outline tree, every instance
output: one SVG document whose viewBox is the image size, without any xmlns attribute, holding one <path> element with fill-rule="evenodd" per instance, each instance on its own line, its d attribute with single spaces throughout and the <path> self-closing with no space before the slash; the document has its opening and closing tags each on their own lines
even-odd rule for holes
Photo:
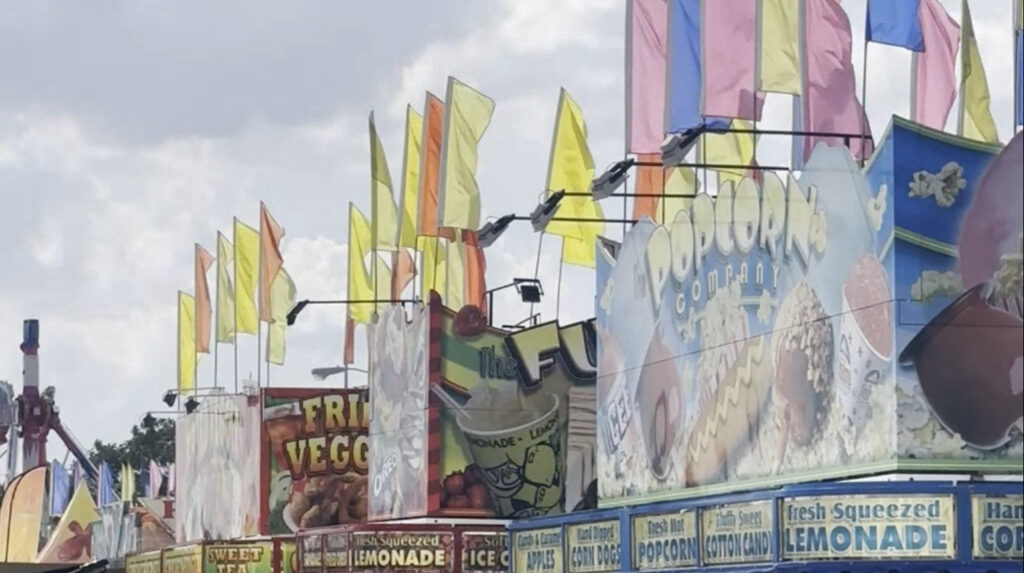
<svg viewBox="0 0 1024 573">
<path fill-rule="evenodd" d="M 105 443 L 97 439 L 89 453 L 89 458 L 97 467 L 104 462 L 110 467 L 115 482 L 119 482 L 120 467 L 124 463 L 128 463 L 137 471 L 147 468 L 150 459 L 161 465 L 168 465 L 174 461 L 175 453 L 175 423 L 173 419 L 161 418 L 153 418 L 150 423 L 144 422 L 142 426 L 132 425 L 131 436 L 128 440 L 118 443 Z"/>
</svg>

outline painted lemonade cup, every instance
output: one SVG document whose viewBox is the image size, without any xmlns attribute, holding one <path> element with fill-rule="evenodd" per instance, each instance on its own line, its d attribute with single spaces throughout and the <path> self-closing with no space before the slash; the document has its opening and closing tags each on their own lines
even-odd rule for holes
<svg viewBox="0 0 1024 573">
<path fill-rule="evenodd" d="M 560 420 L 558 395 L 550 395 L 550 406 L 535 420 L 512 427 L 494 430 L 473 429 L 471 420 L 463 416 L 458 416 L 458 424 L 466 439 L 473 459 L 481 470 L 482 477 L 494 500 L 500 517 L 522 518 L 559 512 L 563 494 L 562 424 Z"/>
</svg>

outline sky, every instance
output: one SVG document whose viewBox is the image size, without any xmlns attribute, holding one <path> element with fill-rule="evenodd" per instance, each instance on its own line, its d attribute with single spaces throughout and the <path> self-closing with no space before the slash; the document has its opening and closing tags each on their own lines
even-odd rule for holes
<svg viewBox="0 0 1024 573">
<path fill-rule="evenodd" d="M 148 410 L 167 410 L 159 398 L 176 384 L 176 291 L 192 291 L 194 242 L 214 251 L 217 230 L 230 233 L 233 216 L 257 226 L 259 201 L 263 200 L 286 231 L 281 250 L 301 299 L 345 298 L 349 202 L 369 213 L 370 168 L 367 118 L 374 110 L 396 185 L 400 178 L 405 107 L 422 107 L 425 89 L 442 96 L 450 74 L 495 99 L 497 109 L 480 147 L 479 180 L 485 217 L 529 213 L 543 190 L 559 88 L 565 87 L 582 107 L 598 171 L 624 156 L 624 0 L 451 0 L 354 3 L 310 0 L 299 3 L 153 0 L 80 4 L 40 0 L 5 4 L 0 23 L 0 259 L 0 377 L 21 388 L 21 324 L 27 317 L 41 320 L 41 385 L 54 385 L 63 421 L 82 444 L 123 439 Z M 546 238 L 538 252 L 538 236 L 522 222 L 513 226 L 487 253 L 489 286 L 538 272 L 545 289 L 541 316 L 571 322 L 593 316 L 593 272 L 566 266 L 559 285 L 559 238 Z M 309 370 L 342 362 L 344 307 L 309 307 L 289 332 L 286 365 L 270 369 L 272 386 L 321 386 L 341 381 L 314 382 Z M 1011 135 L 1012 59 L 1011 0 L 973 0 L 971 7 L 992 95 L 992 108 L 1003 142 Z M 909 114 L 910 55 L 899 49 L 872 44 L 868 56 L 867 110 L 875 136 L 881 135 L 893 114 Z M 235 348 L 220 344 L 215 374 L 213 356 L 202 357 L 198 385 L 234 387 Z M 853 59 L 862 80 L 864 0 L 845 0 L 854 30 Z M 787 96 L 769 94 L 763 127 L 786 130 L 791 121 Z M 237 350 L 241 382 L 257 375 L 256 338 L 241 336 Z M 529 313 L 510 291 L 497 295 L 496 323 L 518 322 Z M 789 159 L 772 154 L 787 146 L 761 141 L 757 158 L 765 164 Z M 951 15 L 959 21 L 960 0 L 941 0 Z M 64 449 L 51 434 L 49 456 L 63 459 Z M 620 239 L 622 226 L 608 225 L 605 235 Z M 608 203 L 608 216 L 619 216 L 622 203 Z M 352 373 L 352 384 L 366 383 L 363 375 Z"/>
</svg>

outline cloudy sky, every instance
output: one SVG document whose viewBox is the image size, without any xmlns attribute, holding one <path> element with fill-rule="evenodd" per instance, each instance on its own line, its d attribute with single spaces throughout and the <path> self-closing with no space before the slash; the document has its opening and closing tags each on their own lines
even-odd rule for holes
<svg viewBox="0 0 1024 573">
<path fill-rule="evenodd" d="M 591 148 L 599 169 L 623 156 L 624 0 L 523 0 L 348 3 L 334 1 L 215 3 L 188 0 L 88 3 L 42 1 L 5 3 L 0 24 L 0 238 L 0 377 L 21 388 L 21 320 L 34 316 L 42 322 L 42 385 L 55 385 L 64 420 L 82 442 L 124 439 L 146 410 L 164 409 L 159 397 L 175 384 L 175 300 L 177 289 L 192 290 L 193 242 L 215 249 L 216 230 L 230 231 L 232 216 L 257 224 L 259 200 L 265 201 L 287 232 L 283 256 L 303 299 L 345 297 L 347 205 L 353 201 L 369 212 L 368 115 L 374 109 L 395 177 L 398 181 L 405 105 L 421 106 L 426 89 L 443 96 L 446 77 L 451 74 L 491 96 L 498 106 L 481 147 L 479 177 L 486 216 L 529 212 L 542 190 L 559 87 L 566 87 L 580 104 L 588 121 Z M 272 385 L 314 385 L 308 370 L 341 362 L 343 308 L 310 307 L 290 333 L 287 365 L 272 369 Z M 972 12 L 992 90 L 994 114 L 1004 140 L 1010 135 L 1012 79 L 1011 0 L 973 0 Z M 868 110 L 875 133 L 882 133 L 891 114 L 908 114 L 910 56 L 898 49 L 872 45 L 869 54 Z M 488 282 L 493 285 L 532 274 L 538 240 L 525 223 L 507 233 L 488 255 Z M 568 321 L 589 316 L 593 298 L 592 273 L 565 268 L 559 318 Z M 558 239 L 544 243 L 539 272 L 548 294 L 540 309 L 547 318 L 555 315 Z M 769 96 L 765 128 L 789 126 L 789 102 L 782 96 Z M 255 339 L 242 337 L 238 364 L 243 378 L 256 371 Z M 528 312 L 511 296 L 499 300 L 498 322 L 516 322 Z M 233 348 L 221 346 L 218 384 L 233 386 Z M 862 37 L 864 1 L 846 0 L 856 38 Z M 204 359 L 199 375 L 200 386 L 213 385 L 213 361 Z M 960 0 L 942 0 L 954 18 L 959 18 Z M 763 141 L 758 156 L 767 164 L 773 146 Z M 860 74 L 862 45 L 855 41 L 854 58 Z M 621 203 L 605 207 L 618 214 Z M 620 227 L 606 231 L 618 239 Z"/>
</svg>

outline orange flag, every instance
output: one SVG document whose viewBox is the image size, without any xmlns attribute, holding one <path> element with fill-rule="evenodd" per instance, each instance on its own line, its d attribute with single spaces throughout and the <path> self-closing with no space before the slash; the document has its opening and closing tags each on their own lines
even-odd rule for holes
<svg viewBox="0 0 1024 573">
<path fill-rule="evenodd" d="M 344 364 L 349 365 L 354 363 L 354 350 L 355 326 L 356 324 L 350 313 L 346 319 L 345 331 L 344 354 Z"/>
<path fill-rule="evenodd" d="M 283 264 L 283 260 L 280 250 L 280 242 L 285 233 L 284 229 L 276 222 L 263 202 L 260 202 L 260 285 L 259 308 L 260 320 L 270 323 L 273 319 L 270 306 L 271 286 Z"/>
<path fill-rule="evenodd" d="M 212 321 L 212 308 L 210 294 L 207 279 L 207 274 L 215 259 L 207 250 L 197 243 L 195 248 L 195 349 L 197 353 L 209 353 Z"/>
<path fill-rule="evenodd" d="M 443 120 L 445 104 L 440 98 L 428 92 L 426 96 L 425 113 L 421 142 L 420 191 L 418 236 L 438 236 L 438 206 L 441 160 L 441 148 L 443 128 Z"/>
<path fill-rule="evenodd" d="M 399 248 L 393 255 L 392 262 L 392 275 L 391 298 L 396 300 L 401 298 L 402 293 L 417 275 L 415 263 L 409 251 L 403 248 Z"/>
<path fill-rule="evenodd" d="M 476 231 L 464 230 L 463 237 L 466 250 L 465 263 L 466 285 L 465 304 L 477 306 L 486 316 L 488 310 L 485 299 L 486 284 L 485 280 L 486 266 L 484 251 L 478 244 Z"/>
<path fill-rule="evenodd" d="M 634 197 L 633 219 L 640 219 L 643 215 L 655 220 L 656 210 L 660 197 L 654 195 L 660 195 L 664 193 L 664 170 L 661 166 L 661 154 L 638 154 L 636 159 L 639 164 L 636 168 L 636 180 L 634 192 L 639 195 L 652 195 Z M 642 165 L 655 163 L 659 165 Z"/>
</svg>

